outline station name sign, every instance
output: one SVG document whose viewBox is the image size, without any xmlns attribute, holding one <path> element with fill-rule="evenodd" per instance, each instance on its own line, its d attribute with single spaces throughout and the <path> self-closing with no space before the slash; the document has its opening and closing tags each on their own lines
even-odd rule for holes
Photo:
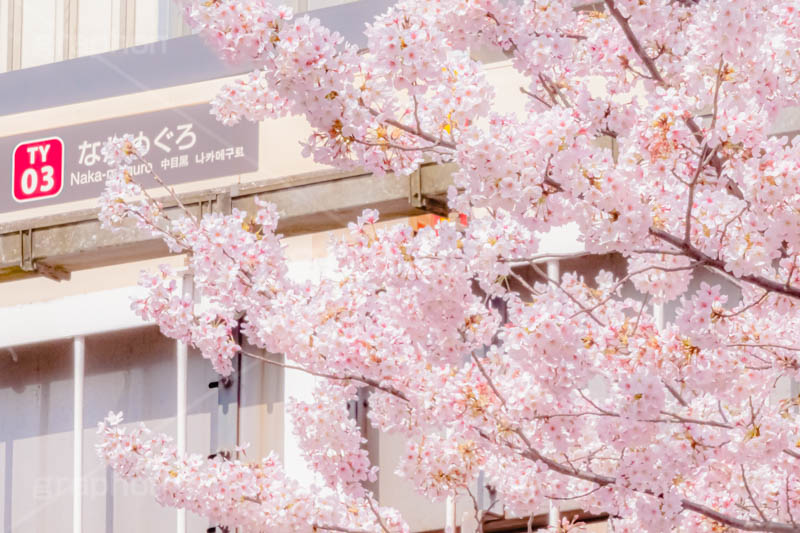
<svg viewBox="0 0 800 533">
<path fill-rule="evenodd" d="M 7 181 L 4 190 L 0 188 L 0 212 L 6 213 L 30 208 L 96 198 L 102 193 L 106 177 L 111 171 L 102 159 L 101 148 L 108 139 L 126 134 L 134 136 L 145 160 L 153 165 L 153 169 L 167 184 L 179 184 L 258 171 L 258 124 L 244 121 L 232 127 L 222 125 L 209 113 L 210 105 L 205 103 L 75 125 L 8 137 L 0 138 L 0 158 L 5 161 L 5 172 L 0 173 Z M 143 163 L 135 162 L 132 166 L 132 176 L 146 188 L 157 186 Z"/>
</svg>

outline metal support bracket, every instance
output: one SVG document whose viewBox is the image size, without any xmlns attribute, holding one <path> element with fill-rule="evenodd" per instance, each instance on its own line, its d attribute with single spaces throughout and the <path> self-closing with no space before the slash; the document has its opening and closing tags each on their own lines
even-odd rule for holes
<svg viewBox="0 0 800 533">
<path fill-rule="evenodd" d="M 220 213 L 226 215 L 231 214 L 232 210 L 232 194 L 229 192 L 217 194 L 214 201 L 215 205 L 215 212 Z"/>
<path fill-rule="evenodd" d="M 450 215 L 450 210 L 446 200 L 439 199 L 438 197 L 433 197 L 423 196 L 423 202 L 424 204 L 423 209 L 431 213 L 435 214 L 444 218 L 448 218 Z"/>
<path fill-rule="evenodd" d="M 20 267 L 23 271 L 30 272 L 34 272 L 35 270 L 33 258 L 32 235 L 32 228 L 21 229 L 19 233 L 20 237 Z"/>
<path fill-rule="evenodd" d="M 32 234 L 33 228 L 26 228 L 19 231 L 20 239 L 20 269 L 25 272 L 34 272 L 55 281 L 60 281 L 69 280 L 71 276 L 69 272 L 59 267 L 50 265 L 41 261 L 35 261 L 34 256 Z"/>
<path fill-rule="evenodd" d="M 213 212 L 212 207 L 213 201 L 209 199 L 204 199 L 197 202 L 198 210 L 199 210 L 198 219 L 202 219 L 204 215 Z"/>
<path fill-rule="evenodd" d="M 409 176 L 409 202 L 412 207 L 426 211 L 446 218 L 449 217 L 450 211 L 445 200 L 435 197 L 425 195 L 423 190 L 422 175 L 422 169 L 419 168 Z"/>
<path fill-rule="evenodd" d="M 418 169 L 409 175 L 409 203 L 415 208 L 423 209 L 425 204 L 422 191 L 422 174 L 421 169 Z"/>
</svg>

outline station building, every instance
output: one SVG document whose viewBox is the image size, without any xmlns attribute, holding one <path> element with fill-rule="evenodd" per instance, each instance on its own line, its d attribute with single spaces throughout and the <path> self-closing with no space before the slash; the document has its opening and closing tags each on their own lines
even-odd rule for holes
<svg viewBox="0 0 800 533">
<path fill-rule="evenodd" d="M 0 160 L 0 179 L 7 192 L 0 196 L 0 523 L 5 533 L 38 531 L 83 533 L 151 531 L 204 532 L 215 527 L 202 518 L 157 505 L 146 486 L 121 481 L 95 456 L 96 424 L 111 410 L 124 412 L 128 424 L 146 423 L 153 431 L 169 433 L 188 452 L 211 454 L 249 442 L 248 456 L 259 457 L 276 450 L 292 473 L 301 478 L 309 475 L 292 440 L 290 421 L 283 415 L 286 397 L 310 395 L 313 378 L 244 358 L 231 384 L 222 385 L 206 360 L 133 315 L 130 305 L 139 271 L 165 262 L 180 269 L 184 258 L 169 256 L 164 245 L 132 229 L 113 234 L 100 228 L 95 216 L 106 170 L 98 151 L 108 136 L 130 132 L 147 141 L 149 159 L 195 213 L 253 208 L 256 195 L 278 204 L 294 276 L 315 276 L 325 267 L 329 233 L 340 231 L 366 207 L 379 207 L 384 218 L 419 224 L 431 223 L 425 198 L 441 201 L 449 180 L 447 169 L 429 167 L 412 177 L 391 176 L 378 180 L 364 173 L 344 174 L 303 159 L 299 143 L 310 131 L 302 119 L 293 118 L 227 128 L 210 116 L 208 104 L 222 85 L 247 69 L 221 63 L 198 37 L 191 35 L 174 3 L 167 0 L 0 0 Z M 396 506 L 406 514 L 416 532 L 443 529 L 461 510 L 420 498 L 406 482 L 390 474 L 403 443 L 369 434 L 372 459 L 385 470 L 375 488 L 382 504 Z M 310 11 L 356 43 L 366 22 L 388 6 L 388 0 L 295 0 L 293 8 Z M 48 161 L 25 160 L 31 146 L 47 148 Z M 43 163 L 56 167 L 56 177 L 44 178 Z M 354 406 L 354 416 L 364 418 L 363 406 Z"/>
</svg>

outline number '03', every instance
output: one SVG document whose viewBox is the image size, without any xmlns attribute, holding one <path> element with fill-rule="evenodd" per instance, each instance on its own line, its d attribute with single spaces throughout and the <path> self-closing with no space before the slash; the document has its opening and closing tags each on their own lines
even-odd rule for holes
<svg viewBox="0 0 800 533">
<path fill-rule="evenodd" d="M 24 171 L 21 177 L 21 181 L 20 185 L 23 193 L 27 195 L 31 194 L 38 190 L 43 193 L 49 192 L 55 187 L 55 182 L 53 178 L 54 170 L 52 166 L 48 165 L 41 168 L 42 174 L 41 178 L 42 180 L 41 187 L 39 184 L 39 176 L 36 170 L 30 168 Z"/>
</svg>

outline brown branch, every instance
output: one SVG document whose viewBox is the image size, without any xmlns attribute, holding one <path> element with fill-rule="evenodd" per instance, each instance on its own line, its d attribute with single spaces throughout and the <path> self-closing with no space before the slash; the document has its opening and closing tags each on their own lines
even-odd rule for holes
<svg viewBox="0 0 800 533">
<path fill-rule="evenodd" d="M 393 387 L 383 385 L 376 380 L 362 376 L 348 375 L 339 376 L 339 375 L 328 374 L 307 369 L 299 366 L 282 363 L 247 351 L 240 351 L 244 355 L 256 359 L 269 364 L 281 367 L 285 369 L 300 371 L 314 376 L 333 380 L 344 381 L 355 381 L 374 388 L 408 402 L 408 397 L 401 391 Z"/>
<path fill-rule="evenodd" d="M 590 495 L 599 490 L 600 490 L 601 486 L 597 486 L 591 490 L 582 494 L 566 497 L 560 497 L 549 495 L 544 495 L 546 499 L 552 500 L 556 500 L 565 501 L 574 500 L 586 497 Z"/>
<path fill-rule="evenodd" d="M 647 294 L 643 300 L 641 305 L 633 328 L 630 334 L 630 337 L 633 337 L 636 333 L 638 329 L 643 313 L 644 309 L 649 301 L 650 297 L 650 294 Z"/>
<path fill-rule="evenodd" d="M 374 533 L 367 530 L 363 530 L 346 528 L 339 526 L 319 524 L 314 523 L 312 526 L 315 530 L 332 531 L 342 533 Z M 259 505 L 263 503 L 261 499 L 248 496 L 243 496 L 241 500 L 245 501 L 258 504 Z"/>
<path fill-rule="evenodd" d="M 630 44 L 656 83 L 663 87 L 667 87 L 667 84 L 657 67 L 654 60 L 646 51 L 636 35 L 633 31 L 628 21 L 616 7 L 615 0 L 604 0 L 605 5 L 622 30 Z M 698 144 L 702 144 L 705 137 L 702 130 L 693 117 L 687 116 L 682 119 L 690 131 L 695 138 Z M 732 180 L 728 180 L 729 189 L 735 197 L 742 199 L 744 194 Z M 714 155 L 710 162 L 717 172 L 717 175 L 721 173 L 722 166 L 723 162 L 718 156 Z"/>
<path fill-rule="evenodd" d="M 513 428 L 513 430 L 526 446 L 527 450 L 520 450 L 511 446 L 523 456 L 535 462 L 541 462 L 554 472 L 570 477 L 590 482 L 598 485 L 597 489 L 610 485 L 617 485 L 616 478 L 582 470 L 570 465 L 565 465 L 544 455 L 536 449 L 520 427 Z M 727 526 L 747 531 L 762 531 L 772 533 L 798 533 L 797 528 L 793 525 L 769 521 L 762 514 L 762 522 L 735 518 L 693 501 L 682 499 L 681 504 L 684 509 L 701 514 Z M 700 422 L 720 427 L 731 427 L 715 422 L 711 423 L 684 418 L 670 413 L 664 414 L 675 417 L 682 423 L 695 423 Z M 479 364 L 485 378 L 493 391 L 505 406 L 505 401 L 492 382 L 491 378 Z M 650 491 L 631 489 L 655 497 L 659 496 Z M 599 408 L 579 391 L 585 399 L 603 413 L 611 413 Z M 479 430 L 480 435 L 491 442 L 498 442 Z M 794 455 L 790 450 L 783 451 Z"/>
<path fill-rule="evenodd" d="M 671 272 L 689 270 L 701 265 L 702 261 L 699 261 L 686 266 L 676 267 L 662 267 L 655 265 L 651 265 L 647 267 L 631 272 L 622 278 L 608 291 L 608 295 L 592 307 L 583 310 L 574 314 L 569 318 L 573 318 L 584 312 L 591 312 L 608 302 L 622 285 L 633 277 L 651 270 L 657 270 L 665 272 Z"/>
<path fill-rule="evenodd" d="M 758 305 L 768 296 L 770 292 L 766 289 L 763 294 L 756 300 L 743 308 L 733 313 L 727 314 L 719 313 L 720 318 L 731 318 L 743 313 L 752 308 Z"/>
<path fill-rule="evenodd" d="M 789 449 L 784 449 L 783 452 L 792 457 L 796 459 L 800 459 L 800 453 L 794 451 Z"/>
<path fill-rule="evenodd" d="M 787 473 L 785 485 L 786 508 L 788 516 L 791 523 L 796 525 L 791 509 L 791 506 L 789 498 L 789 474 Z"/>
<path fill-rule="evenodd" d="M 799 533 L 795 525 L 766 520 L 758 521 L 736 518 L 722 513 L 711 508 L 684 498 L 680 501 L 683 509 L 703 515 L 724 525 L 746 531 L 760 531 L 772 533 Z M 529 442 L 520 431 L 518 434 L 528 447 L 528 451 L 523 451 L 522 455 L 531 460 L 541 462 L 555 472 L 571 477 L 594 483 L 601 487 L 618 484 L 614 477 L 605 476 L 569 467 L 550 459 L 531 446 Z M 651 491 L 633 490 L 654 497 L 659 497 Z"/>
<path fill-rule="evenodd" d="M 559 281 L 551 279 L 546 273 L 541 270 L 536 263 L 531 263 L 530 265 L 533 269 L 535 271 L 549 282 L 554 285 L 560 290 L 574 303 L 581 309 L 581 312 L 587 313 L 589 317 L 601 327 L 606 327 L 606 325 L 592 313 L 593 309 L 586 308 L 579 300 L 563 287 Z M 512 274 L 516 279 L 520 280 L 521 278 L 515 275 L 512 270 Z M 581 313 L 576 313 L 574 316 Z"/>
<path fill-rule="evenodd" d="M 471 356 L 479 370 L 484 377 L 487 383 L 500 401 L 504 408 L 504 409 L 508 410 L 507 405 L 505 398 L 502 396 L 487 372 L 474 352 L 472 352 Z"/>
<path fill-rule="evenodd" d="M 317 530 L 328 531 L 332 531 L 340 533 L 374 533 L 367 530 L 363 530 L 351 529 L 337 526 L 327 525 L 313 524 L 313 528 Z"/>
<path fill-rule="evenodd" d="M 528 96 L 533 98 L 544 105 L 548 108 L 552 108 L 552 104 L 549 103 L 539 96 L 527 90 L 522 87 L 520 87 L 520 92 Z"/>
<path fill-rule="evenodd" d="M 736 347 L 755 348 L 768 349 L 766 348 L 777 349 L 781 349 L 791 351 L 800 351 L 800 347 L 792 346 L 788 346 L 776 344 L 760 344 L 738 343 L 734 343 L 732 344 L 727 344 L 726 347 Z"/>
<path fill-rule="evenodd" d="M 383 520 L 375 506 L 371 496 L 367 495 L 366 499 L 369 505 L 371 512 L 375 515 L 376 519 L 382 530 L 386 533 L 390 533 L 390 531 L 385 524 Z"/>
<path fill-rule="evenodd" d="M 758 513 L 762 520 L 766 522 L 767 518 L 756 502 L 753 494 L 751 490 L 747 481 L 744 465 L 740 465 L 744 487 L 753 506 Z"/>
<path fill-rule="evenodd" d="M 387 141 L 379 142 L 367 141 L 353 137 L 350 139 L 357 144 L 369 147 L 390 149 L 395 150 L 409 152 L 417 152 L 436 151 L 436 148 L 440 147 L 441 143 L 434 144 L 429 146 L 404 146 Z"/>
<path fill-rule="evenodd" d="M 723 261 L 709 256 L 694 246 L 671 234 L 663 230 L 652 227 L 649 230 L 650 235 L 670 244 L 683 251 L 685 255 L 705 265 L 721 272 L 727 274 L 727 270 Z M 736 278 L 767 290 L 795 298 L 800 299 L 800 289 L 792 286 L 786 286 L 786 284 L 750 274 L 746 274 Z"/>
<path fill-rule="evenodd" d="M 691 217 L 693 208 L 695 192 L 699 178 L 710 159 L 714 157 L 719 147 L 718 145 L 714 150 L 708 151 L 707 146 L 704 144 L 698 165 L 692 180 L 689 185 L 688 198 L 685 217 L 684 228 L 684 240 L 687 244 L 691 242 Z"/>
<path fill-rule="evenodd" d="M 684 407 L 688 407 L 688 403 L 672 385 L 665 380 L 661 380 L 665 387 L 676 400 Z"/>
</svg>

